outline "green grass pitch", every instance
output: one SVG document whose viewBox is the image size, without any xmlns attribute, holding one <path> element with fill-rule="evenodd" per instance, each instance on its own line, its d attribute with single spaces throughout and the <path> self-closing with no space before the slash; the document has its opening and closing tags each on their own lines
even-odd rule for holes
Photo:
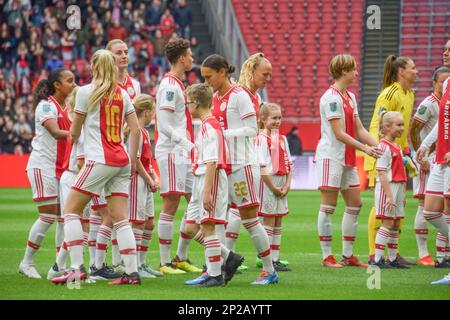
<svg viewBox="0 0 450 320">
<path fill-rule="evenodd" d="M 246 231 L 242 227 L 236 250 L 245 256 L 249 270 L 240 275 L 236 275 L 226 288 L 195 288 L 184 285 L 184 281 L 194 278 L 195 274 L 167 276 L 155 279 L 144 279 L 141 286 L 130 286 L 110 287 L 104 281 L 93 284 L 81 284 L 80 290 L 71 290 L 64 286 L 55 286 L 45 279 L 39 280 L 25 278 L 18 273 L 18 266 L 23 256 L 29 229 L 37 216 L 37 211 L 31 199 L 31 189 L 0 189 L 0 299 L 134 299 L 156 299 L 167 300 L 176 299 L 201 300 L 228 299 L 232 300 L 245 299 L 271 300 L 286 299 L 450 299 L 450 286 L 432 286 L 429 282 L 442 278 L 449 270 L 418 266 L 414 266 L 409 270 L 382 270 L 381 275 L 381 288 L 369 290 L 367 286 L 368 279 L 371 275 L 361 268 L 326 269 L 321 266 L 320 246 L 317 234 L 317 212 L 319 205 L 319 193 L 315 191 L 292 191 L 289 196 L 290 214 L 284 219 L 282 241 L 281 257 L 290 261 L 291 272 L 280 273 L 280 284 L 266 287 L 253 287 L 249 284 L 258 277 L 259 271 L 255 266 L 255 252 Z M 403 234 L 400 241 L 401 254 L 413 260 L 417 260 L 417 251 L 413 225 L 416 208 L 416 202 L 409 193 Z M 362 192 L 363 208 L 359 221 L 355 252 L 364 262 L 367 258 L 367 220 L 373 197 L 372 192 Z M 44 278 L 55 260 L 54 238 L 54 227 L 52 227 L 36 257 L 37 269 Z M 341 221 L 343 209 L 343 199 L 339 198 L 339 205 L 333 218 L 333 227 L 334 233 L 333 252 L 338 260 L 341 256 Z M 203 249 L 197 244 L 192 242 L 189 251 L 190 259 L 200 266 L 203 262 Z M 157 266 L 159 253 L 156 233 L 149 250 L 149 262 L 153 267 Z M 429 248 L 434 257 L 434 243 L 435 231 L 430 227 Z M 178 230 L 184 204 L 178 213 L 174 230 Z M 156 210 L 158 214 L 161 203 L 157 196 Z M 175 255 L 176 239 L 172 249 L 172 255 Z"/>
</svg>

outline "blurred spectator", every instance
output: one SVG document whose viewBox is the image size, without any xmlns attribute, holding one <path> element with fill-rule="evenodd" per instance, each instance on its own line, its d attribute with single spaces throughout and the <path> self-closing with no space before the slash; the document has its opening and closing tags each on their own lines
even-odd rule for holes
<svg viewBox="0 0 450 320">
<path fill-rule="evenodd" d="M 156 30 L 155 35 L 152 42 L 153 44 L 154 52 L 154 56 L 152 68 L 158 70 L 158 79 L 160 79 L 162 73 L 163 74 L 166 70 L 166 60 L 164 51 L 164 47 L 166 43 L 165 39 L 163 38 L 162 33 L 160 30 Z"/>
<path fill-rule="evenodd" d="M 60 47 L 61 44 L 59 35 L 48 26 L 47 26 L 44 33 L 42 37 L 42 44 L 44 48 L 44 54 L 47 58 L 58 54 Z"/>
<path fill-rule="evenodd" d="M 302 150 L 302 143 L 298 135 L 298 129 L 297 127 L 293 127 L 287 135 L 286 137 L 291 155 L 302 155 L 303 151 Z"/>
<path fill-rule="evenodd" d="M 45 66 L 45 69 L 50 72 L 58 68 L 62 68 L 64 66 L 62 62 L 57 55 L 58 54 L 54 54 L 47 62 Z"/>
<path fill-rule="evenodd" d="M 192 10 L 189 4 L 187 4 L 186 0 L 178 0 L 178 4 L 175 9 L 174 14 L 174 19 L 179 28 L 178 30 L 179 36 L 185 39 L 190 39 L 190 30 L 192 22 Z"/>
<path fill-rule="evenodd" d="M 203 50 L 202 50 L 201 46 L 198 42 L 196 37 L 192 37 L 190 41 L 190 45 L 193 55 L 195 63 L 195 64 L 199 65 L 203 62 L 204 58 Z"/>
<path fill-rule="evenodd" d="M 120 24 L 120 20 L 113 20 L 113 24 L 110 28 L 108 34 L 108 41 L 112 40 L 113 39 L 120 39 L 124 41 L 127 39 L 128 35 L 128 33 L 126 29 Z"/>
<path fill-rule="evenodd" d="M 153 31 L 154 30 L 160 25 L 160 23 L 161 17 L 163 12 L 163 8 L 162 4 L 160 0 L 153 0 L 151 6 L 148 6 L 145 18 L 145 23 L 149 25 Z"/>
<path fill-rule="evenodd" d="M 2 133 L 0 136 L 2 148 L 2 152 L 5 153 L 14 153 L 14 149 L 16 145 L 20 143 L 20 137 L 16 132 L 14 129 L 14 124 L 11 118 L 5 121 L 7 122 L 3 128 Z"/>
<path fill-rule="evenodd" d="M 161 18 L 160 25 L 160 29 L 164 38 L 169 39 L 172 35 L 175 29 L 175 22 L 173 17 L 169 9 L 166 9 L 163 14 Z"/>
<path fill-rule="evenodd" d="M 65 30 L 63 34 L 63 36 L 61 40 L 61 49 L 63 61 L 69 61 L 73 60 L 73 48 L 75 44 L 75 38 L 74 34 L 69 33 L 69 31 Z"/>
</svg>

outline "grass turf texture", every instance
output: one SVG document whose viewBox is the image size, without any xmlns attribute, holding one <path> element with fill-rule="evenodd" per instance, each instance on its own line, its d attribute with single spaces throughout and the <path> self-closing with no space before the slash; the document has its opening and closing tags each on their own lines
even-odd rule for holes
<svg viewBox="0 0 450 320">
<path fill-rule="evenodd" d="M 141 299 L 187 299 L 191 300 L 238 299 L 345 299 L 450 299 L 449 286 L 432 286 L 430 282 L 441 278 L 450 270 L 419 266 L 414 266 L 409 270 L 383 270 L 381 274 L 381 290 L 370 290 L 366 287 L 369 275 L 364 268 L 349 267 L 338 269 L 329 269 L 321 266 L 321 254 L 317 231 L 317 213 L 319 205 L 319 193 L 315 191 L 292 191 L 289 197 L 290 213 L 283 221 L 281 258 L 289 260 L 292 271 L 280 273 L 280 284 L 266 287 L 253 286 L 249 284 L 256 279 L 260 271 L 255 265 L 255 252 L 247 232 L 241 227 L 240 237 L 237 243 L 237 251 L 245 256 L 249 270 L 240 275 L 236 275 L 226 288 L 197 288 L 184 285 L 184 281 L 194 278 L 197 274 L 175 275 L 154 279 L 143 279 L 142 286 L 127 286 L 111 287 L 101 280 L 94 284 L 81 284 L 81 290 L 70 290 L 65 286 L 56 286 L 45 279 L 47 272 L 54 262 L 55 257 L 54 234 L 54 226 L 50 229 L 35 260 L 39 272 L 44 279 L 40 280 L 26 278 L 18 273 L 18 266 L 23 256 L 29 230 L 38 215 L 32 199 L 30 189 L 0 189 L 0 299 Z M 417 260 L 417 251 L 413 224 L 417 203 L 409 193 L 405 223 L 399 246 L 402 254 L 412 260 Z M 367 218 L 373 199 L 372 192 L 362 192 L 363 209 L 360 217 L 357 238 L 355 246 L 355 254 L 363 261 L 367 261 Z M 336 259 L 341 259 L 341 221 L 343 210 L 343 201 L 340 197 L 338 206 L 333 218 L 333 249 Z M 203 249 L 196 243 L 192 242 L 189 251 L 189 258 L 200 267 L 204 260 Z M 148 263 L 153 267 L 157 267 L 159 252 L 156 229 L 149 251 Z M 435 231 L 430 227 L 429 245 L 430 253 L 434 256 Z M 185 206 L 184 202 L 178 212 L 174 231 L 178 231 L 180 218 Z M 155 197 L 157 215 L 161 205 L 160 197 Z M 177 238 L 175 238 L 171 253 L 175 254 Z"/>
</svg>

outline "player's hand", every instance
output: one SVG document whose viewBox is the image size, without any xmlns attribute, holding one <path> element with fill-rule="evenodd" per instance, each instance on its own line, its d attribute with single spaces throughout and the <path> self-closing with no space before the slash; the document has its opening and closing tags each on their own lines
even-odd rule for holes
<svg viewBox="0 0 450 320">
<path fill-rule="evenodd" d="M 447 154 L 446 152 L 445 159 L 445 160 L 448 166 L 450 166 L 450 152 L 448 152 Z"/>
<path fill-rule="evenodd" d="M 386 202 L 385 206 L 386 210 L 390 213 L 394 213 L 397 207 L 395 203 L 392 198 L 393 197 L 386 197 Z"/>
<path fill-rule="evenodd" d="M 286 185 L 285 185 L 280 189 L 282 190 L 280 190 L 282 194 L 281 197 L 285 197 L 288 193 L 290 189 L 290 186 Z"/>
<path fill-rule="evenodd" d="M 423 159 L 426 155 L 428 151 L 428 149 L 424 147 L 420 147 L 416 152 L 416 157 L 420 164 L 423 160 Z"/>
<path fill-rule="evenodd" d="M 273 191 L 272 189 L 272 191 L 276 197 L 281 197 L 283 196 L 282 189 L 281 187 L 275 187 Z"/>
<path fill-rule="evenodd" d="M 420 162 L 420 170 L 425 173 L 428 173 L 430 170 L 430 164 L 427 160 L 423 160 L 425 161 Z"/>
<path fill-rule="evenodd" d="M 212 196 L 211 192 L 204 191 L 203 196 L 203 208 L 210 213 L 212 212 L 213 208 Z"/>
<path fill-rule="evenodd" d="M 376 146 L 365 146 L 365 148 L 364 152 L 368 155 L 374 158 L 378 158 L 382 155 L 382 151 Z"/>
<path fill-rule="evenodd" d="M 158 177 L 156 175 L 154 179 L 153 178 L 154 182 L 155 190 L 153 191 L 153 190 L 151 191 L 155 192 L 160 188 L 160 182 Z"/>
<path fill-rule="evenodd" d="M 133 178 L 136 174 L 137 173 L 136 168 L 136 163 L 132 161 L 130 165 L 131 166 L 130 171 L 130 177 Z"/>
</svg>

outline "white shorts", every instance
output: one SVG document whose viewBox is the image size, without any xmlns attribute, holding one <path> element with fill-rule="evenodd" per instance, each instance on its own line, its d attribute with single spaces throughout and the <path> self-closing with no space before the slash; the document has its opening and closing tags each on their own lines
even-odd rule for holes
<svg viewBox="0 0 450 320">
<path fill-rule="evenodd" d="M 436 164 L 432 166 L 429 178 L 426 187 L 426 194 L 430 194 L 438 196 L 443 196 L 449 199 L 450 195 L 450 168 L 445 164 Z"/>
<path fill-rule="evenodd" d="M 28 178 L 30 182 L 32 190 L 33 196 L 34 201 L 38 202 L 38 205 L 44 205 L 59 204 L 59 180 L 55 176 L 54 172 L 52 173 L 48 171 L 36 168 L 32 168 L 27 171 Z"/>
<path fill-rule="evenodd" d="M 213 184 L 212 193 L 212 201 L 214 205 L 214 208 L 212 212 L 207 212 L 203 206 L 203 194 L 205 175 L 194 176 L 194 181 L 192 197 L 188 205 L 186 216 L 186 223 L 193 223 L 200 224 L 210 220 L 218 224 L 226 224 L 228 200 L 227 201 L 228 185 L 227 176 L 225 170 L 218 170 L 216 173 Z"/>
<path fill-rule="evenodd" d="M 154 216 L 154 205 L 153 194 L 149 186 L 145 182 L 143 178 L 137 174 L 131 179 L 130 186 L 130 195 L 128 201 L 128 217 L 130 222 L 143 223 L 148 220 L 152 219 Z"/>
<path fill-rule="evenodd" d="M 389 212 L 385 207 L 386 201 L 386 195 L 379 182 L 377 182 L 375 186 L 375 199 L 376 219 L 389 219 L 394 220 L 403 219 L 404 217 L 405 191 L 405 184 L 403 183 L 390 182 L 390 185 L 392 192 L 396 208 L 393 212 Z"/>
<path fill-rule="evenodd" d="M 60 199 L 61 211 L 63 212 L 67 197 L 70 191 L 73 184 L 75 183 L 77 176 L 76 174 L 70 171 L 64 171 L 62 175 L 61 176 L 60 183 L 59 188 L 60 186 Z M 90 207 L 91 206 L 87 205 L 84 210 L 81 219 L 85 221 L 81 221 L 83 222 L 87 222 L 85 220 L 89 219 L 90 215 Z"/>
<path fill-rule="evenodd" d="M 336 161 L 331 159 L 320 159 L 316 161 L 316 171 L 319 185 L 318 189 L 328 189 L 345 190 L 353 188 L 359 188 L 360 185 L 356 167 L 347 167 Z"/>
<path fill-rule="evenodd" d="M 160 173 L 160 195 L 165 196 L 174 194 L 181 195 L 192 193 L 193 177 L 191 160 L 186 160 L 186 157 L 171 153 L 157 158 L 157 163 Z"/>
<path fill-rule="evenodd" d="M 114 196 L 119 196 L 128 197 L 130 177 L 130 165 L 122 167 L 113 167 L 90 160 L 88 160 L 78 174 L 76 182 L 71 188 L 75 190 L 93 196 L 100 196 L 103 190 L 105 197 Z"/>
<path fill-rule="evenodd" d="M 259 196 L 258 198 L 260 179 L 260 167 L 253 165 L 248 165 L 244 167 L 233 172 L 229 174 L 228 179 L 228 189 L 229 201 L 232 207 L 240 209 L 250 207 L 259 206 Z"/>
<path fill-rule="evenodd" d="M 101 196 L 94 196 L 91 200 L 91 209 L 95 211 L 96 211 L 102 208 L 106 208 L 107 207 L 107 203 L 106 199 L 104 195 L 104 191 L 102 191 L 100 195 Z"/>
<path fill-rule="evenodd" d="M 258 215 L 261 216 L 284 216 L 288 214 L 288 200 L 287 196 L 280 198 L 275 196 L 275 195 L 266 185 L 261 178 L 259 194 L 260 200 L 260 205 Z M 287 176 L 285 175 L 272 175 L 271 177 L 273 182 L 275 186 L 279 187 L 283 186 L 286 182 Z"/>
<path fill-rule="evenodd" d="M 419 174 L 413 177 L 413 192 L 414 198 L 423 199 L 424 200 L 427 183 L 430 173 L 431 172 L 424 172 L 421 170 L 419 170 Z"/>
</svg>

